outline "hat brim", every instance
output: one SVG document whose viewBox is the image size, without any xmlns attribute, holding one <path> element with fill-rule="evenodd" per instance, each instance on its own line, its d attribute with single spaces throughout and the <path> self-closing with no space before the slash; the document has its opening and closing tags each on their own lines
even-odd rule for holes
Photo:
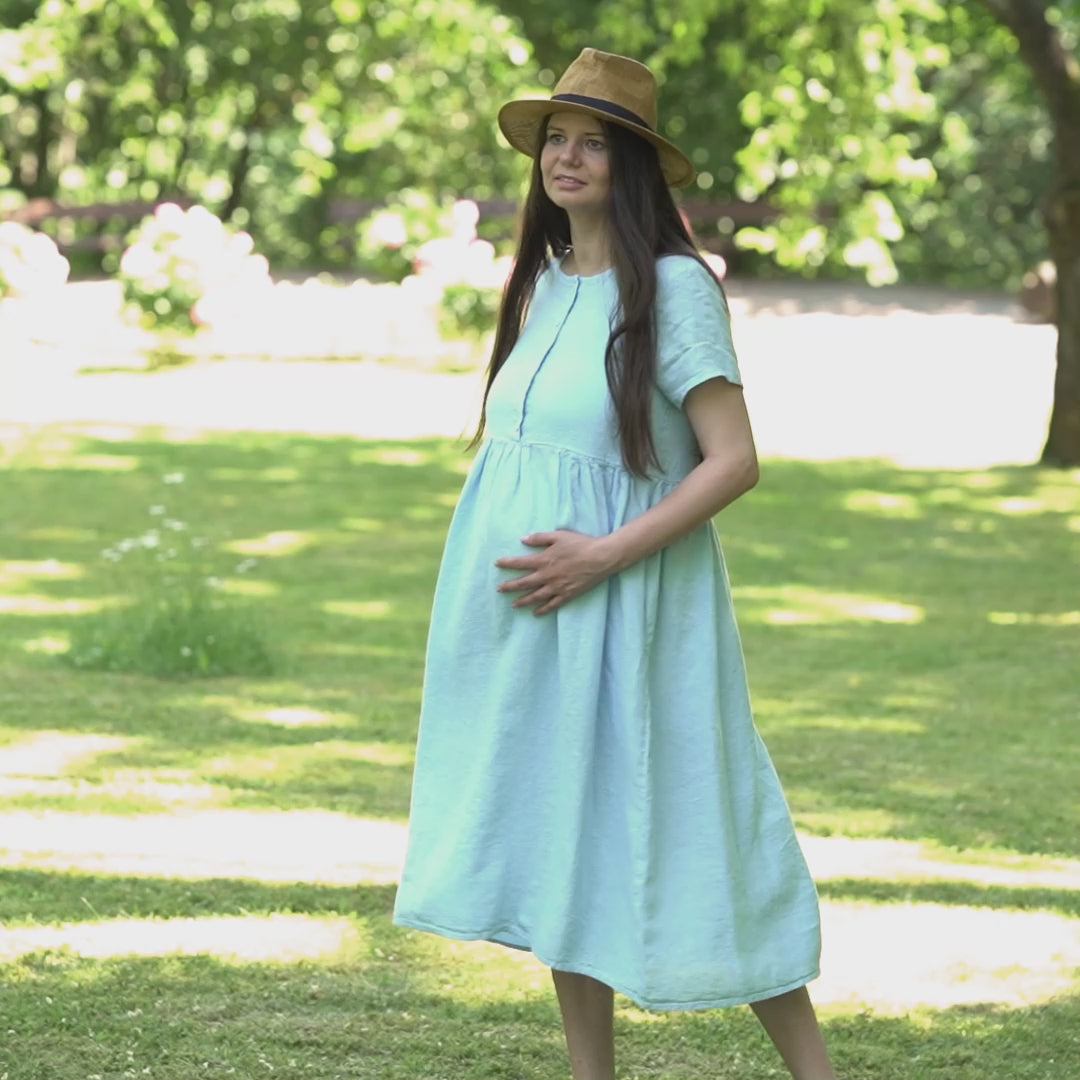
<svg viewBox="0 0 1080 1080">
<path fill-rule="evenodd" d="M 543 99 L 518 99 L 505 104 L 498 113 L 498 122 L 500 129 L 512 147 L 532 158 L 536 155 L 539 132 L 544 117 L 559 112 L 572 112 L 595 116 L 608 123 L 612 123 L 632 131 L 654 146 L 658 153 L 662 174 L 670 187 L 683 187 L 692 183 L 696 177 L 696 170 L 687 156 L 670 142 L 649 128 L 626 120 L 597 108 L 576 103 Z"/>
</svg>

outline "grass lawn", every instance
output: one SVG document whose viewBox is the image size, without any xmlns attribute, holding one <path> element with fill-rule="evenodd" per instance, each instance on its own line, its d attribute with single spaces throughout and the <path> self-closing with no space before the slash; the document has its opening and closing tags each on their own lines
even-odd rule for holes
<svg viewBox="0 0 1080 1080">
<path fill-rule="evenodd" d="M 0 1079 L 24 1080 L 283 1076 L 316 1080 L 552 1080 L 568 1075 L 548 976 L 530 957 L 483 944 L 452 943 L 389 926 L 393 884 L 342 871 L 342 840 L 359 821 L 379 836 L 405 821 L 428 609 L 442 541 L 467 460 L 449 441 L 383 442 L 261 434 L 169 441 L 153 430 L 50 425 L 0 431 Z M 760 488 L 720 517 L 758 717 L 801 831 L 822 842 L 881 841 L 887 851 L 919 850 L 922 869 L 839 871 L 820 882 L 827 931 L 821 1014 L 842 1076 L 857 1080 L 1074 1080 L 1080 1073 L 1080 878 L 1065 873 L 1080 857 L 1080 474 L 1025 468 L 966 471 L 905 470 L 875 461 L 818 463 L 766 461 Z M 208 538 L 208 566 L 264 630 L 279 663 L 271 677 L 178 681 L 68 669 L 56 658 L 79 621 L 122 598 L 123 582 L 100 552 L 149 528 L 156 505 Z M 629 1080 L 762 1080 L 784 1074 L 748 1010 L 655 1016 L 622 1001 L 617 1016 L 621 1076 Z M 826 989 L 830 946 L 855 982 Z M 911 957 L 945 956 L 931 985 Z M 973 951 L 949 958 L 968 933 Z"/>
</svg>

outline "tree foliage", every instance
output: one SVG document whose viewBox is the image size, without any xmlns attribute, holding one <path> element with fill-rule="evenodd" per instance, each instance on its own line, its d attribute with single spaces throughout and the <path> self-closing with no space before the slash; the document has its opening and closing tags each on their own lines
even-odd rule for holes
<svg viewBox="0 0 1080 1080">
<path fill-rule="evenodd" d="M 501 0 L 500 6 L 520 19 L 549 75 L 559 71 L 586 44 L 640 56 L 662 75 L 663 131 L 686 149 L 700 170 L 700 191 L 717 200 L 765 200 L 783 212 L 767 230 L 742 230 L 739 243 L 767 255 L 767 261 L 806 274 L 865 274 L 878 281 L 904 278 L 1016 287 L 1024 271 L 1047 255 L 1038 207 L 1049 171 L 1050 124 L 1011 34 L 980 6 L 921 0 L 815 0 L 797 6 L 777 0 L 604 0 L 588 7 L 557 0 Z M 718 231 L 730 231 L 731 221 L 720 221 Z"/>
<path fill-rule="evenodd" d="M 750 266 L 762 273 L 774 265 L 808 274 L 848 274 L 1011 286 L 1048 252 L 1038 209 L 1049 173 L 1051 131 L 1047 112 L 1010 32 L 985 4 L 934 0 L 664 0 L 603 0 L 587 5 L 560 0 L 233 0 L 0 0 L 0 103 L 0 190 L 19 200 L 44 195 L 66 203 L 171 199 L 199 201 L 251 233 L 277 264 L 334 261 L 352 251 L 353 225 L 334 210 L 344 199 L 370 204 L 408 187 L 436 196 L 514 197 L 522 165 L 497 139 L 494 120 L 499 103 L 518 93 L 543 92 L 586 43 L 642 57 L 663 79 L 663 131 L 685 147 L 700 171 L 696 194 L 717 201 L 764 200 L 782 212 L 767 228 L 739 233 Z M 722 214 L 704 230 L 716 237 L 733 231 L 734 221 Z M 1076 2 L 1060 7 L 1061 21 L 1077 20 Z"/>
<path fill-rule="evenodd" d="M 186 197 L 253 231 L 262 250 L 282 262 L 304 262 L 331 254 L 342 233 L 327 213 L 330 196 L 373 200 L 408 184 L 450 193 L 494 194 L 512 185 L 518 172 L 497 145 L 492 116 L 505 94 L 539 88 L 529 79 L 529 49 L 506 16 L 474 0 L 343 0 L 318 5 L 295 0 L 45 0 L 0 0 L 0 77 L 0 187 L 14 193 L 15 201 L 40 196 L 70 204 Z"/>
</svg>

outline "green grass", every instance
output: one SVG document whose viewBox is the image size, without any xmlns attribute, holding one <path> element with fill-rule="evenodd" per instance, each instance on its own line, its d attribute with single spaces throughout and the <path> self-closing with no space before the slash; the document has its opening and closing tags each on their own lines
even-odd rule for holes
<svg viewBox="0 0 1080 1080">
<path fill-rule="evenodd" d="M 0 868 L 0 1076 L 12 1080 L 285 1076 L 358 1080 L 535 1080 L 566 1077 L 556 1009 L 544 972 L 531 958 L 487 945 L 448 942 L 390 927 L 391 885 L 278 884 L 233 873 L 192 877 L 163 840 L 159 864 L 137 877 L 119 863 L 74 869 L 60 857 L 20 855 L 13 838 L 30 811 L 107 830 L 139 815 L 176 815 L 212 825 L 221 815 L 262 812 L 271 831 L 289 810 L 399 823 L 405 821 L 428 610 L 443 538 L 467 459 L 447 441 L 396 442 L 238 434 L 171 443 L 158 432 L 47 427 L 10 433 L 0 448 Z M 931 853 L 1000 871 L 1049 873 L 1052 857 L 1080 859 L 1077 672 L 1080 659 L 1080 475 L 1028 468 L 981 471 L 903 470 L 881 462 L 771 462 L 758 489 L 720 518 L 758 716 L 800 829 L 818 835 L 916 841 Z M 250 573 L 225 575 L 222 591 L 241 600 L 270 642 L 279 665 L 273 677 L 179 681 L 67 668 L 57 659 L 81 624 L 124 599 L 124 585 L 100 553 L 119 537 L 138 535 L 172 472 L 185 473 L 183 516 L 212 530 L 222 560 L 257 559 Z M 1027 1003 L 889 1007 L 878 998 L 825 1005 L 821 1014 L 843 1075 L 861 1080 L 1072 1080 L 1076 1074 L 1080 982 L 1076 974 L 1052 995 L 1035 986 Z M 619 1003 L 619 1051 L 626 1080 L 758 1080 L 783 1074 L 749 1011 L 656 1016 Z M 842 911 L 989 911 L 1022 934 L 1026 918 L 1080 924 L 1077 890 L 1032 882 L 950 881 L 947 862 L 937 880 L 880 877 L 822 881 L 822 900 Z M 205 937 L 222 916 L 266 943 L 265 955 L 234 955 Z M 141 956 L 127 942 L 143 931 L 156 936 Z"/>
</svg>

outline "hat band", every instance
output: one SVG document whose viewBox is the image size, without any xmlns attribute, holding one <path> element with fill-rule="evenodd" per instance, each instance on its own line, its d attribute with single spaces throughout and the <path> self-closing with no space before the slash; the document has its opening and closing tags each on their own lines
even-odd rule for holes
<svg viewBox="0 0 1080 1080">
<path fill-rule="evenodd" d="M 653 127 L 637 114 L 615 103 L 606 100 L 583 95 L 565 93 L 553 95 L 551 100 L 577 104 L 595 108 L 652 131 Z"/>
</svg>

